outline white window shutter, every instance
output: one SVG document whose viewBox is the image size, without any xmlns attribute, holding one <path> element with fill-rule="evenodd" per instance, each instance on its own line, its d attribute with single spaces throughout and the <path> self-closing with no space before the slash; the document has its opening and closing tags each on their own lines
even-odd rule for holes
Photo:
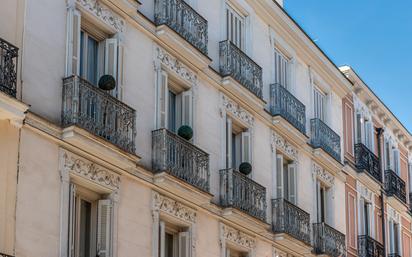
<svg viewBox="0 0 412 257">
<path fill-rule="evenodd" d="M 394 162 L 394 167 L 395 171 L 399 176 L 400 174 L 400 153 L 398 149 L 394 149 L 393 154 L 394 161 L 393 164 Z"/>
<path fill-rule="evenodd" d="M 276 186 L 277 192 L 276 194 L 277 198 L 283 198 L 283 173 L 284 175 L 283 168 L 283 156 L 278 154 L 276 157 Z"/>
<path fill-rule="evenodd" d="M 362 117 L 360 113 L 357 113 L 356 116 L 356 137 L 357 143 L 362 143 Z"/>
<path fill-rule="evenodd" d="M 229 168 L 234 168 L 236 167 L 232 167 L 232 121 L 228 116 L 226 119 L 226 159 L 226 167 Z"/>
<path fill-rule="evenodd" d="M 124 68 L 124 48 L 123 44 L 119 43 L 118 46 L 118 65 L 117 74 L 117 78 L 118 94 L 121 100 L 123 96 L 123 92 L 124 88 L 123 89 L 124 81 L 124 72 L 123 74 Z"/>
<path fill-rule="evenodd" d="M 69 241 L 68 248 L 69 246 L 68 253 L 68 257 L 74 257 L 75 255 L 74 249 L 75 237 L 75 223 L 76 217 L 75 219 L 76 214 L 75 210 L 77 209 L 75 208 L 76 202 L 76 185 L 74 184 L 70 184 L 69 206 Z"/>
<path fill-rule="evenodd" d="M 110 38 L 105 40 L 105 50 L 104 73 L 110 75 L 111 75 L 115 78 L 116 82 L 116 87 L 113 91 L 115 92 L 112 92 L 115 97 L 117 92 L 118 78 L 117 74 L 118 68 L 118 64 L 117 66 L 118 58 L 118 39 L 114 38 Z"/>
<path fill-rule="evenodd" d="M 159 226 L 159 246 L 160 250 L 159 257 L 165 257 L 165 223 L 164 221 L 160 221 Z"/>
<path fill-rule="evenodd" d="M 161 71 L 159 75 L 158 84 L 158 104 L 157 102 L 159 112 L 158 115 L 158 128 L 166 128 L 168 123 L 168 76 L 166 72 L 165 71 Z"/>
<path fill-rule="evenodd" d="M 291 203 L 296 204 L 297 200 L 296 179 L 296 164 L 294 163 L 288 165 L 288 188 L 289 188 L 288 192 L 289 194 L 288 199 Z"/>
<path fill-rule="evenodd" d="M 225 250 L 226 257 L 230 257 L 230 250 L 231 249 L 227 248 Z"/>
<path fill-rule="evenodd" d="M 67 55 L 66 76 L 76 75 L 80 75 L 80 47 L 81 19 L 81 15 L 79 11 L 75 10 L 69 10 L 67 17 L 67 36 L 68 34 L 67 43 Z"/>
<path fill-rule="evenodd" d="M 184 91 L 182 94 L 182 125 L 188 125 L 192 127 L 193 121 L 192 123 L 193 115 L 193 103 L 192 90 L 187 90 L 189 91 Z"/>
<path fill-rule="evenodd" d="M 98 200 L 98 208 L 97 231 L 97 251 L 99 257 L 111 257 L 111 249 L 112 233 L 111 229 L 112 217 L 112 204 L 111 200 L 106 199 L 104 200 Z"/>
<path fill-rule="evenodd" d="M 190 257 L 190 233 L 188 232 L 180 232 L 178 235 L 178 241 L 179 253 L 179 257 Z"/>
<path fill-rule="evenodd" d="M 251 163 L 251 137 L 250 132 L 246 131 L 248 132 L 242 132 L 241 137 L 241 144 L 242 148 L 241 153 L 241 158 L 242 162 L 247 162 Z"/>
</svg>

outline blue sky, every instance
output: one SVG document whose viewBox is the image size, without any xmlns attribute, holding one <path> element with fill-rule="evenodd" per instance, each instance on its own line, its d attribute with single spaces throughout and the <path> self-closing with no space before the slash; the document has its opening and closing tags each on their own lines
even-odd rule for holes
<svg viewBox="0 0 412 257">
<path fill-rule="evenodd" d="M 312 38 L 329 57 L 334 61 L 337 66 L 346 65 L 352 66 L 358 74 L 392 111 L 405 126 L 412 133 L 412 0 L 385 1 L 381 0 L 284 0 L 286 10 Z"/>
</svg>

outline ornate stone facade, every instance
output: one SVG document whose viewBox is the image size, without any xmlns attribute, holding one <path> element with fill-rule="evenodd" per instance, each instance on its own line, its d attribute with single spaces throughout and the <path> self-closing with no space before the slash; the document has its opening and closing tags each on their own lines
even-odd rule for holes
<svg viewBox="0 0 412 257">
<path fill-rule="evenodd" d="M 98 0 L 77 0 L 78 3 L 89 12 L 94 16 L 96 17 L 111 27 L 116 31 L 119 32 L 124 32 L 125 30 L 125 24 L 126 24 L 125 20 L 115 13 L 109 8 Z"/>
<path fill-rule="evenodd" d="M 190 69 L 176 58 L 160 47 L 155 45 L 155 49 L 156 59 L 163 65 L 182 79 L 193 85 L 197 84 L 197 75 Z"/>
<path fill-rule="evenodd" d="M 84 158 L 83 158 L 65 150 L 61 151 L 62 170 L 62 174 L 67 173 L 71 175 L 80 177 L 107 188 L 114 191 L 119 189 L 120 185 L 120 176 L 116 173 L 111 171 Z"/>
<path fill-rule="evenodd" d="M 256 243 L 255 239 L 248 235 L 234 228 L 228 226 L 222 223 L 221 224 L 221 241 L 224 242 L 228 241 L 235 244 L 240 246 L 251 250 L 255 248 L 256 244 Z"/>
<path fill-rule="evenodd" d="M 247 111 L 229 98 L 223 94 L 222 95 L 222 104 L 223 110 L 224 110 L 232 115 L 244 123 L 252 127 L 254 126 L 254 117 Z"/>
<path fill-rule="evenodd" d="M 280 135 L 274 131 L 272 131 L 272 147 L 278 149 L 289 157 L 296 161 L 298 161 L 298 150 L 288 141 Z"/>
<path fill-rule="evenodd" d="M 186 206 L 181 203 L 170 198 L 166 197 L 162 195 L 157 192 L 153 192 L 153 211 L 158 212 L 156 211 L 160 211 L 186 222 L 192 223 L 196 223 L 196 214 L 195 210 L 191 209 L 192 208 Z"/>
<path fill-rule="evenodd" d="M 315 163 L 313 165 L 313 174 L 314 178 L 316 178 L 320 180 L 324 183 L 329 186 L 333 186 L 335 182 L 335 177 L 327 171 L 320 166 Z"/>
</svg>

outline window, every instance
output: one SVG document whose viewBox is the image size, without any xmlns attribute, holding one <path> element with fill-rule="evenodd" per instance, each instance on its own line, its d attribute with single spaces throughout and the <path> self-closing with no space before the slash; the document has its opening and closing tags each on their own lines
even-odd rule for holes
<svg viewBox="0 0 412 257">
<path fill-rule="evenodd" d="M 367 148 L 373 152 L 374 152 L 374 127 L 372 122 L 370 118 L 365 118 L 361 113 L 357 113 L 356 118 L 356 142 L 364 144 Z"/>
<path fill-rule="evenodd" d="M 245 17 L 233 7 L 227 4 L 226 9 L 226 35 L 228 40 L 229 40 L 240 49 L 244 51 L 245 45 Z"/>
<path fill-rule="evenodd" d="M 83 187 L 71 183 L 71 189 L 69 211 L 70 222 L 69 223 L 69 242 L 70 252 L 69 256 L 76 257 L 92 257 L 96 256 L 107 257 L 111 257 L 111 241 L 112 235 L 111 230 L 112 208 L 111 200 L 102 199 L 100 195 Z"/>
<path fill-rule="evenodd" d="M 316 190 L 317 210 L 317 221 L 320 222 L 326 222 L 327 218 L 326 216 L 327 212 L 327 197 L 328 189 L 319 181 L 317 181 L 316 186 Z"/>
<path fill-rule="evenodd" d="M 313 91 L 314 107 L 314 118 L 317 118 L 323 121 L 325 121 L 325 103 L 326 96 L 319 88 L 315 87 Z"/>
<path fill-rule="evenodd" d="M 232 168 L 238 170 L 239 165 L 244 162 L 251 162 L 251 151 L 250 132 L 245 128 L 241 126 L 235 122 L 229 117 L 227 117 L 226 122 L 226 162 L 227 168 Z"/>
<path fill-rule="evenodd" d="M 298 203 L 297 202 L 296 195 L 297 190 L 296 189 L 296 164 L 292 161 L 287 160 L 279 153 L 276 158 L 276 183 L 277 191 L 276 189 L 277 198 L 283 198 L 294 204 Z"/>
<path fill-rule="evenodd" d="M 158 128 L 166 128 L 171 131 L 176 133 L 179 128 L 183 125 L 187 125 L 192 126 L 193 110 L 193 104 L 192 91 L 187 89 L 183 87 L 179 84 L 168 78 L 168 74 L 164 71 L 161 71 L 159 76 L 158 93 L 158 101 L 157 105 L 159 110 L 158 115 Z"/>
<path fill-rule="evenodd" d="M 274 55 L 275 61 L 275 83 L 280 85 L 284 87 L 289 90 L 290 90 L 290 69 L 289 58 L 288 58 L 281 52 L 277 49 L 275 49 L 275 57 Z"/>
<path fill-rule="evenodd" d="M 388 226 L 389 224 L 389 254 L 396 254 L 400 255 L 401 254 L 400 249 L 401 249 L 400 244 L 400 239 L 399 241 L 400 233 L 400 225 L 394 221 L 392 220 L 390 220 Z"/>
<path fill-rule="evenodd" d="M 159 232 L 159 239 L 160 237 L 159 244 L 159 257 L 190 257 L 190 234 L 189 229 L 185 227 L 181 227 L 168 223 L 164 221 L 160 221 Z"/>
<path fill-rule="evenodd" d="M 241 251 L 236 249 L 227 247 L 226 250 L 226 257 L 248 257 L 248 252 Z"/>
<path fill-rule="evenodd" d="M 372 213 L 373 215 L 372 207 L 371 203 L 367 202 L 364 198 L 361 198 L 360 201 L 360 207 L 359 209 L 361 218 L 360 221 L 360 235 L 366 235 L 371 236 L 372 228 L 372 223 L 373 225 L 372 218 Z"/>
<path fill-rule="evenodd" d="M 397 175 L 400 175 L 401 170 L 400 169 L 400 154 L 399 149 L 398 149 L 394 147 L 390 140 L 385 140 L 384 153 L 385 158 L 384 162 L 385 164 L 385 169 L 394 171 Z"/>
</svg>

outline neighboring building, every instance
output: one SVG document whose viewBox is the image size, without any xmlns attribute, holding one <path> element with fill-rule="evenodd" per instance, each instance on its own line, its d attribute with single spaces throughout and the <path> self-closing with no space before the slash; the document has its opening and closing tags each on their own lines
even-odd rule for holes
<svg viewBox="0 0 412 257">
<path fill-rule="evenodd" d="M 377 248 L 385 241 L 388 253 L 410 256 L 410 216 L 405 205 L 409 186 L 401 183 L 408 180 L 407 166 L 412 136 L 350 69 L 339 70 L 282 8 L 283 2 L 243 0 L 60 0 L 7 0 L 0 4 L 0 157 L 1 162 L 0 179 L 0 254 L 13 256 L 108 257 L 186 257 L 331 256 L 358 255 L 359 242 L 369 243 L 366 251 L 359 255 L 371 255 L 369 244 Z M 384 181 L 378 157 L 387 156 Z M 370 166 L 361 168 L 356 151 L 363 151 L 362 159 Z M 357 235 L 368 236 L 362 241 Z"/>
</svg>

